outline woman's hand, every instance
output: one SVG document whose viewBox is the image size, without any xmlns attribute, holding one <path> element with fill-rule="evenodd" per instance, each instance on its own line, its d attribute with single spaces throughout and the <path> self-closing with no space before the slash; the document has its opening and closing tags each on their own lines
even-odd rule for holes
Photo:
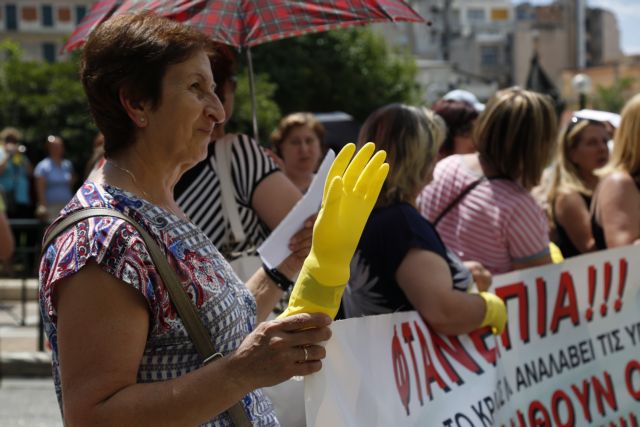
<svg viewBox="0 0 640 427">
<path fill-rule="evenodd" d="M 312 314 L 304 313 L 284 318 L 260 323 L 251 334 L 247 336 L 240 346 L 229 358 L 229 363 L 234 365 L 244 376 L 248 382 L 246 388 L 250 390 L 260 387 L 271 386 L 282 382 L 294 376 L 306 375 L 319 371 L 322 365 L 320 360 L 326 356 L 325 348 L 318 343 L 328 340 L 331 336 L 330 324 L 332 319 L 325 314 L 319 313 Z"/>
<path fill-rule="evenodd" d="M 478 289 L 481 292 L 487 291 L 490 287 L 492 283 L 492 275 L 480 262 L 474 261 L 466 261 L 462 263 L 468 268 Z"/>
<path fill-rule="evenodd" d="M 302 227 L 297 233 L 293 235 L 289 242 L 289 249 L 291 250 L 291 254 L 277 267 L 279 271 L 292 280 L 297 275 L 301 268 L 304 261 L 309 254 L 311 249 L 313 229 L 317 214 L 315 214 L 306 219 Z"/>
</svg>

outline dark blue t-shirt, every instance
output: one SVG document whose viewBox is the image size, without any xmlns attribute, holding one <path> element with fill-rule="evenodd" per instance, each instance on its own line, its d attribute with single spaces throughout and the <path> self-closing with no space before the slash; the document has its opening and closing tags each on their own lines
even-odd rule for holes
<svg viewBox="0 0 640 427">
<path fill-rule="evenodd" d="M 450 269 L 455 289 L 466 291 L 473 280 L 470 272 L 456 255 L 447 250 L 435 228 L 409 203 L 399 203 L 390 206 L 374 209 L 366 225 L 351 264 L 350 279 L 342 300 L 341 314 L 346 318 L 413 310 L 414 308 L 394 278 L 398 268 L 410 249 L 419 248 L 436 253 L 446 261 Z"/>
</svg>

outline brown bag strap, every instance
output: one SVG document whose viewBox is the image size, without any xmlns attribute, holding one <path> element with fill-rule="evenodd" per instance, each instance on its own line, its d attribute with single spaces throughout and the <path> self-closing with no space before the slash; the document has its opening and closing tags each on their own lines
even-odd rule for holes
<svg viewBox="0 0 640 427">
<path fill-rule="evenodd" d="M 119 218 L 135 227 L 142 237 L 154 264 L 158 271 L 169 293 L 171 299 L 190 337 L 203 361 L 203 365 L 217 358 L 222 357 L 221 353 L 217 353 L 208 332 L 198 314 L 194 305 L 184 289 L 177 275 L 158 245 L 148 232 L 132 218 L 114 209 L 102 208 L 86 208 L 74 212 L 54 224 L 44 236 L 42 247 L 44 251 L 55 237 L 70 226 L 80 221 L 91 217 L 104 216 Z M 252 426 L 240 402 L 231 407 L 228 412 L 236 426 Z"/>
</svg>

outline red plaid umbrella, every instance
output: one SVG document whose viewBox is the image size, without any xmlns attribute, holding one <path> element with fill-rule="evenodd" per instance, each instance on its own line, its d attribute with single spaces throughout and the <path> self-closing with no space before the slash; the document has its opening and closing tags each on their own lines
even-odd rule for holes
<svg viewBox="0 0 640 427">
<path fill-rule="evenodd" d="M 211 36 L 213 40 L 240 48 L 247 48 L 250 89 L 252 100 L 254 136 L 258 140 L 253 74 L 250 47 L 263 43 L 303 34 L 378 22 L 427 22 L 419 15 L 403 0 L 310 0 L 304 1 L 278 0 L 102 0 L 96 2 L 71 35 L 63 49 L 70 51 L 82 45 L 94 29 L 112 16 L 144 10 L 150 10 L 157 14 L 179 22 L 184 22 Z"/>
<path fill-rule="evenodd" d="M 280 0 L 239 0 L 233 1 L 215 0 L 103 0 L 97 1 L 72 34 L 63 49 L 71 51 L 84 43 L 93 29 L 112 16 L 135 11 L 151 10 L 160 15 L 179 22 L 186 22 L 220 42 L 237 47 L 250 47 L 263 43 L 303 34 L 377 22 L 427 22 L 404 1 L 400 0 L 322 0 L 302 1 Z"/>
</svg>

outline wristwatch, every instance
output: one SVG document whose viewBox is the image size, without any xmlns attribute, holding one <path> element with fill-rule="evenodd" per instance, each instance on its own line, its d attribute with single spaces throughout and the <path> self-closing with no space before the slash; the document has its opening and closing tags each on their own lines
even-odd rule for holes
<svg viewBox="0 0 640 427">
<path fill-rule="evenodd" d="M 268 277 L 275 283 L 277 287 L 286 292 L 293 287 L 294 283 L 290 280 L 283 274 L 275 268 L 271 269 L 267 265 L 263 263 L 262 267 Z"/>
</svg>

